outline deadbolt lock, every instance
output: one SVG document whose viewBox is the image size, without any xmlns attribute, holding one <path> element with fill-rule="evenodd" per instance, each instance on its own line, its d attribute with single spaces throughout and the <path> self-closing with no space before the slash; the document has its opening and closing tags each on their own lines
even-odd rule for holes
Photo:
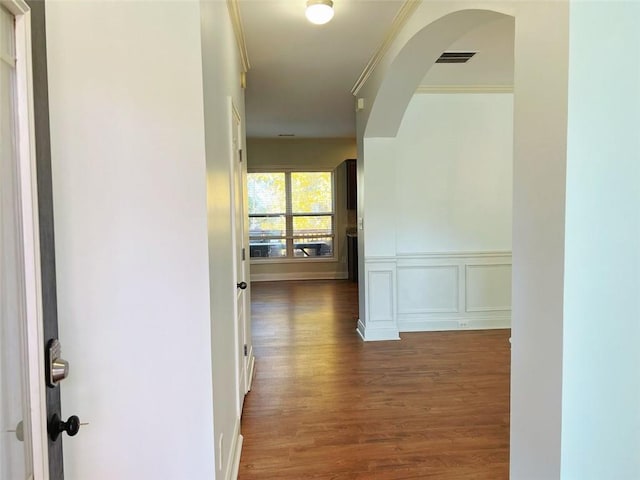
<svg viewBox="0 0 640 480">
<path fill-rule="evenodd" d="M 67 361 L 61 358 L 61 345 L 58 339 L 53 339 L 48 342 L 46 353 L 47 371 L 47 383 L 49 387 L 56 387 L 60 381 L 68 377 L 69 365 Z"/>
</svg>

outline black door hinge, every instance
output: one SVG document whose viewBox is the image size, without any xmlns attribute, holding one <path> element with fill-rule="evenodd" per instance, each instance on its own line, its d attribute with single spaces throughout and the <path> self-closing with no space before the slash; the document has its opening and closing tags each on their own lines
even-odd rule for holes
<svg viewBox="0 0 640 480">
<path fill-rule="evenodd" d="M 246 357 L 248 354 L 248 347 L 246 343 L 244 346 L 244 356 Z"/>
</svg>

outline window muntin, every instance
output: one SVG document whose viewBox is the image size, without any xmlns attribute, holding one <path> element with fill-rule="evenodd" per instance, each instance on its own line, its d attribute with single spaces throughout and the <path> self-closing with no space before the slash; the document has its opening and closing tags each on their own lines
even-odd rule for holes
<svg viewBox="0 0 640 480">
<path fill-rule="evenodd" d="M 254 259 L 311 258 L 333 258 L 334 254 L 335 219 L 334 204 L 333 171 L 280 171 L 278 172 L 252 172 L 248 174 L 250 257 Z"/>
</svg>

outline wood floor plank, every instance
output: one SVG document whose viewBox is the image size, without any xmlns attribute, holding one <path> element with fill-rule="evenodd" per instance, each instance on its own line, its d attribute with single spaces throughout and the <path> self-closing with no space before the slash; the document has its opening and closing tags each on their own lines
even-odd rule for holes
<svg viewBox="0 0 640 480">
<path fill-rule="evenodd" d="M 465 480 L 497 480 L 509 478 L 509 389 L 510 365 L 509 330 L 499 330 L 413 333 L 401 335 L 402 341 L 362 343 L 355 331 L 358 313 L 356 284 L 349 281 L 255 282 L 252 286 L 253 341 L 256 358 L 256 371 L 252 389 L 245 401 L 241 428 L 244 439 L 239 475 L 239 480 L 308 480 L 399 480 L 422 479 Z"/>
</svg>

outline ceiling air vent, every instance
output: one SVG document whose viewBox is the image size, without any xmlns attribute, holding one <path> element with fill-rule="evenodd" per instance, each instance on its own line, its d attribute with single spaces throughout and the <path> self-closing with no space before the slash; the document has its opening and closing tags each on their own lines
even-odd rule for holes
<svg viewBox="0 0 640 480">
<path fill-rule="evenodd" d="M 465 63 L 474 56 L 478 52 L 444 52 L 436 61 L 436 63 Z"/>
</svg>

